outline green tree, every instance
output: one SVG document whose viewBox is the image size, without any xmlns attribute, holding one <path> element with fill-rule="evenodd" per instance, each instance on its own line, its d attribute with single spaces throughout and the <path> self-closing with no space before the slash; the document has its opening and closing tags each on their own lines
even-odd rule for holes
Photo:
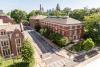
<svg viewBox="0 0 100 67">
<path fill-rule="evenodd" d="M 53 10 L 48 14 L 51 16 L 61 16 L 62 12 L 61 14 L 61 11 Z"/>
<path fill-rule="evenodd" d="M 93 39 L 95 41 L 100 42 L 100 14 L 92 14 L 89 16 L 85 16 L 84 21 L 84 25 L 86 33 L 87 31 L 88 37 L 89 37 Z"/>
<path fill-rule="evenodd" d="M 69 42 L 69 39 L 68 38 L 61 35 L 57 33 L 52 33 L 49 35 L 49 39 L 55 43 L 59 46 L 62 47 L 66 46 Z"/>
<path fill-rule="evenodd" d="M 16 22 L 17 23 L 22 23 L 20 22 L 24 23 L 27 22 L 27 13 L 26 12 L 21 10 L 16 9 L 12 11 L 11 11 L 10 15 Z"/>
<path fill-rule="evenodd" d="M 84 20 L 84 24 L 86 31 L 96 32 L 100 32 L 100 14 L 92 14 L 89 16 L 85 16 Z"/>
<path fill-rule="evenodd" d="M 72 9 L 67 7 L 63 9 L 62 12 L 62 16 L 68 16 L 71 11 L 71 10 Z"/>
<path fill-rule="evenodd" d="M 32 16 L 36 16 L 36 14 L 35 10 L 32 10 L 27 16 L 29 22 L 29 18 Z"/>
<path fill-rule="evenodd" d="M 83 49 L 87 51 L 91 49 L 95 46 L 95 44 L 91 38 L 86 39 L 83 43 Z"/>
<path fill-rule="evenodd" d="M 86 17 L 88 14 L 87 10 L 81 9 L 74 9 L 74 10 L 70 12 L 69 16 L 78 20 L 83 21 L 85 15 Z"/>
<path fill-rule="evenodd" d="M 31 63 L 34 59 L 33 56 L 34 52 L 32 48 L 31 44 L 27 39 L 23 41 L 21 50 L 22 54 L 22 60 L 27 63 Z"/>
<path fill-rule="evenodd" d="M 40 29 L 40 33 L 44 36 L 48 38 L 49 34 L 50 36 L 50 31 L 48 27 L 45 27 Z"/>
</svg>

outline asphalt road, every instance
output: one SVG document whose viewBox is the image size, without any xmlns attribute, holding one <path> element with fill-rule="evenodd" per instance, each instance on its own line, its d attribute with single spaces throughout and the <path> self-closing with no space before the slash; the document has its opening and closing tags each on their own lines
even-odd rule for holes
<svg viewBox="0 0 100 67">
<path fill-rule="evenodd" d="M 33 39 L 37 44 L 38 46 L 41 50 L 43 54 L 46 53 L 53 53 L 54 52 L 53 49 L 55 49 L 51 46 L 49 45 L 51 44 L 49 44 L 40 36 L 34 31 L 30 31 L 29 33 Z"/>
<path fill-rule="evenodd" d="M 33 30 L 29 27 L 24 27 L 24 30 L 28 32 L 32 38 L 33 40 L 36 44 L 37 47 L 38 45 L 38 49 L 39 48 L 41 52 L 38 53 L 43 56 L 41 57 L 45 63 L 46 63 L 47 67 L 73 67 L 75 67 L 73 66 L 77 64 L 75 63 L 71 60 L 67 59 L 56 54 L 55 55 L 56 49 L 53 47 L 39 35 L 36 33 L 37 32 Z M 29 31 L 30 30 L 32 31 Z M 55 51 L 54 52 L 54 50 L 55 50 Z M 65 65 L 66 65 L 67 66 L 65 66 Z"/>
</svg>

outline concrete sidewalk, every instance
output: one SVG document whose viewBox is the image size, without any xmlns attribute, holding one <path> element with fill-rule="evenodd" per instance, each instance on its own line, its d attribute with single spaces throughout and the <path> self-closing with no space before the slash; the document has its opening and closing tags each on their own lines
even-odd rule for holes
<svg viewBox="0 0 100 67">
<path fill-rule="evenodd" d="M 32 67 L 46 67 L 45 63 L 44 63 L 40 57 L 40 56 L 36 48 L 36 46 L 33 46 L 36 44 L 31 37 L 27 31 L 22 32 L 24 33 L 25 38 L 29 40 L 30 41 L 35 52 L 34 56 L 35 60 L 35 65 Z"/>
</svg>

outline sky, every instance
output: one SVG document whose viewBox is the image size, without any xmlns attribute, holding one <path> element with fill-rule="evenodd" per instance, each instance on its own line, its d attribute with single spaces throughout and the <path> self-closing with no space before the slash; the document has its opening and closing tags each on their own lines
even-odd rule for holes
<svg viewBox="0 0 100 67">
<path fill-rule="evenodd" d="M 61 9 L 63 9 L 65 7 L 69 7 L 73 9 L 76 9 L 85 7 L 92 8 L 96 8 L 100 7 L 100 0 L 1 0 L 0 3 L 0 10 L 4 10 L 2 11 L 7 12 L 15 9 L 19 9 L 24 10 L 28 12 L 30 12 L 34 9 L 37 10 L 35 9 L 39 9 L 39 5 L 41 4 L 44 8 L 45 10 L 55 8 L 58 2 L 59 4 Z"/>
</svg>

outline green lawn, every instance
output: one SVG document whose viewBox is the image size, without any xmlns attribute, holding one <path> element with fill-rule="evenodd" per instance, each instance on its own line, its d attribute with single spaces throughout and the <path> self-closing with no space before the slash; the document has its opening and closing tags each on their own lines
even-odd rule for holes
<svg viewBox="0 0 100 67">
<path fill-rule="evenodd" d="M 26 64 L 28 63 L 22 62 L 22 59 L 13 59 L 15 60 L 11 59 L 5 59 L 7 60 L 3 60 L 3 62 L 1 66 L 0 67 L 13 67 L 13 63 L 15 66 L 16 67 L 32 67 L 34 65 L 35 61 L 33 61 L 30 65 Z"/>
</svg>

